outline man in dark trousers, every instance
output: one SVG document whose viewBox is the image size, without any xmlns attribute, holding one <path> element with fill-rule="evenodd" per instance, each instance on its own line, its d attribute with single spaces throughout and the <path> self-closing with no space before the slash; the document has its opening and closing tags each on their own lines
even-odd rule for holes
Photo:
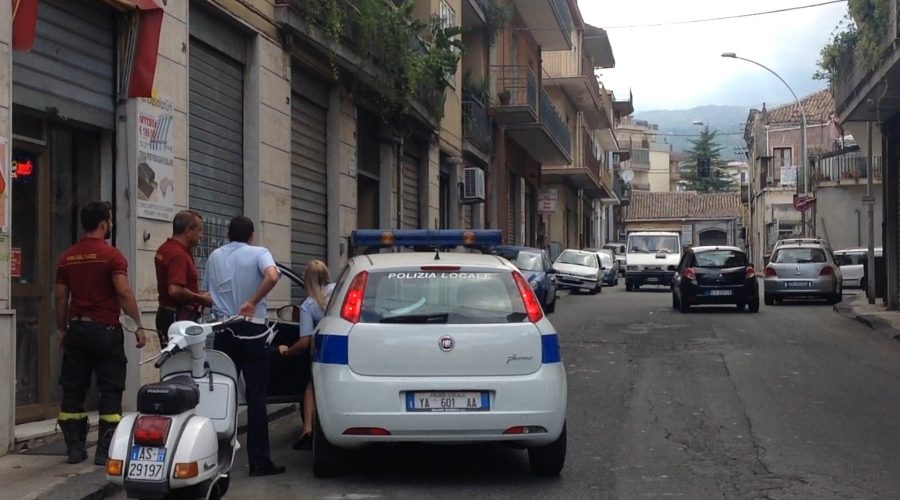
<svg viewBox="0 0 900 500">
<path fill-rule="evenodd" d="M 192 251 L 201 241 L 203 229 L 203 219 L 198 213 L 188 210 L 177 213 L 173 220 L 173 235 L 156 250 L 155 261 L 159 306 L 155 321 L 161 348 L 168 344 L 168 330 L 173 322 L 185 320 L 195 321 L 199 318 L 201 307 L 212 305 L 209 293 L 199 293 L 199 281 Z"/>
<path fill-rule="evenodd" d="M 96 375 L 99 392 L 99 435 L 94 464 L 105 465 L 110 443 L 116 426 L 121 419 L 122 407 L 122 393 L 125 387 L 127 361 L 124 349 L 124 334 L 119 321 L 120 309 L 140 324 L 140 314 L 128 280 L 127 261 L 121 252 L 105 241 L 111 237 L 112 217 L 110 204 L 105 202 L 91 202 L 82 208 L 80 216 L 85 235 L 81 240 L 63 253 L 58 262 L 55 291 L 57 332 L 59 348 L 63 353 L 60 381 L 63 391 L 58 424 L 64 435 L 69 463 L 78 463 L 87 459 L 86 442 L 88 423 L 84 405 L 92 374 Z M 138 349 L 145 345 L 144 332 L 139 329 L 135 334 Z"/>
<path fill-rule="evenodd" d="M 247 450 L 251 476 L 267 476 L 285 473 L 285 467 L 276 465 L 270 460 L 266 400 L 270 370 L 270 362 L 266 334 L 267 296 L 277 283 L 280 275 L 272 255 L 266 248 L 252 245 L 254 236 L 254 225 L 248 217 L 238 216 L 229 223 L 228 234 L 230 242 L 212 252 L 208 258 L 204 280 L 204 287 L 211 295 L 213 316 L 220 319 L 241 315 L 245 317 L 245 321 L 232 325 L 228 331 L 216 333 L 214 348 L 224 352 L 233 360 L 239 373 L 243 373 L 246 389 L 245 397 L 248 408 Z"/>
</svg>

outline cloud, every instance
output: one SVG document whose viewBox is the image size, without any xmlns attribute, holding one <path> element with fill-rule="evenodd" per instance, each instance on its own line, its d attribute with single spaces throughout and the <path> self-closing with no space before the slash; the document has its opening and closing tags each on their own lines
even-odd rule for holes
<svg viewBox="0 0 900 500">
<path fill-rule="evenodd" d="M 704 104 L 728 104 L 758 107 L 765 101 L 769 106 L 794 100 L 787 89 L 773 76 L 761 68 L 744 61 L 720 58 L 721 52 L 733 52 L 766 65 L 785 79 L 801 97 L 827 86 L 825 82 L 813 80 L 820 49 L 830 40 L 830 34 L 846 12 L 846 4 L 842 3 L 783 13 L 715 22 L 633 29 L 611 29 L 615 26 L 658 23 L 734 15 L 808 5 L 817 0 L 757 0 L 753 2 L 724 2 L 720 0 L 634 0 L 616 3 L 613 9 L 610 3 L 596 0 L 580 0 L 579 4 L 586 23 L 607 28 L 618 66 L 600 73 L 605 86 L 621 95 L 633 89 L 636 109 L 682 109 Z"/>
</svg>

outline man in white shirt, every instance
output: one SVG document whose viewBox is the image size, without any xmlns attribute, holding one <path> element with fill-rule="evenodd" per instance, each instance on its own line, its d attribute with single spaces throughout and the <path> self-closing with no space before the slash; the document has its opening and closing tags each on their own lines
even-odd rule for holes
<svg viewBox="0 0 900 500">
<path fill-rule="evenodd" d="M 265 476 L 285 473 L 285 467 L 276 465 L 270 460 L 266 400 L 270 370 L 266 335 L 267 296 L 281 277 L 272 255 L 266 248 L 252 245 L 254 234 L 253 222 L 248 217 L 238 216 L 230 222 L 228 232 L 230 242 L 212 252 L 208 259 L 203 282 L 212 299 L 212 310 L 214 317 L 223 318 L 239 315 L 246 317 L 246 321 L 232 326 L 228 331 L 217 333 L 213 347 L 225 353 L 233 360 L 239 373 L 243 373 L 246 389 L 245 396 L 248 408 L 247 450 L 251 476 Z"/>
</svg>

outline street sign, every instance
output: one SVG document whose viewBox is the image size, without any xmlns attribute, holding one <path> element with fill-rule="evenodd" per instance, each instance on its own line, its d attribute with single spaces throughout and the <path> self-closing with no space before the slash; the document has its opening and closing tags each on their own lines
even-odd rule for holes
<svg viewBox="0 0 900 500">
<path fill-rule="evenodd" d="M 544 188 L 539 190 L 538 195 L 538 213 L 555 213 L 557 209 L 558 192 L 557 188 Z"/>
<path fill-rule="evenodd" d="M 863 195 L 861 199 L 862 204 L 867 205 L 875 205 L 876 203 L 876 196 L 874 195 Z"/>
<path fill-rule="evenodd" d="M 794 194 L 793 205 L 796 210 L 800 212 L 804 212 L 808 210 L 811 206 L 815 199 L 814 197 L 806 195 L 798 195 Z"/>
</svg>

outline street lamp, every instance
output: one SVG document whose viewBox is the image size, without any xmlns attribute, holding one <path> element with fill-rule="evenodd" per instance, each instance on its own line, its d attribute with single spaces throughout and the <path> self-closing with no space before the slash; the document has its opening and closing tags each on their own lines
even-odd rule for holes
<svg viewBox="0 0 900 500">
<path fill-rule="evenodd" d="M 801 114 L 801 151 L 803 164 L 802 166 L 804 177 L 804 195 L 808 194 L 809 190 L 809 164 L 807 146 L 807 135 L 806 126 L 807 122 L 806 115 L 801 102 L 792 88 L 788 85 L 786 81 L 773 70 L 762 64 L 752 60 L 737 56 L 735 52 L 726 52 L 721 54 L 721 57 L 744 60 L 760 67 L 768 71 L 781 81 L 789 90 L 794 98 Z M 808 225 L 806 222 L 806 213 L 802 211 L 804 236 L 808 236 Z"/>
</svg>

